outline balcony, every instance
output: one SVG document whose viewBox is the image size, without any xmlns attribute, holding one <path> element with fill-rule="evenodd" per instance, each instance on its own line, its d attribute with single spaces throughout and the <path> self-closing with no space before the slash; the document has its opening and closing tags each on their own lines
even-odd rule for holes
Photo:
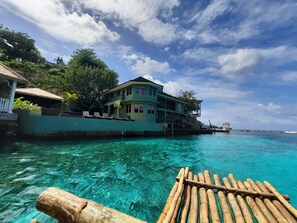
<svg viewBox="0 0 297 223">
<path fill-rule="evenodd" d="M 9 106 L 9 99 L 5 98 L 0 98 L 0 112 L 8 112 Z"/>
</svg>

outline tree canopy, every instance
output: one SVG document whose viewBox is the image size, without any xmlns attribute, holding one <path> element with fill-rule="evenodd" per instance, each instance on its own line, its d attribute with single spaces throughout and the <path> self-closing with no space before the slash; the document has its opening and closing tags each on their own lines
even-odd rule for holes
<svg viewBox="0 0 297 223">
<path fill-rule="evenodd" d="M 68 68 L 71 69 L 77 69 L 81 66 L 87 67 L 86 66 L 94 68 L 99 68 L 103 70 L 107 70 L 108 68 L 108 66 L 101 60 L 97 58 L 96 59 L 96 55 L 93 49 L 78 49 L 80 50 L 76 50 L 72 56 L 72 57 L 68 64 Z"/>
<path fill-rule="evenodd" d="M 199 100 L 194 96 L 196 95 L 195 91 L 191 90 L 189 91 L 185 91 L 181 90 L 179 95 L 178 98 L 179 98 L 187 103 L 186 106 L 186 110 L 190 112 L 194 112 L 199 110 L 199 104 L 200 100 Z"/>
<path fill-rule="evenodd" d="M 70 86 L 69 91 L 72 93 L 76 93 L 78 97 L 77 102 L 76 110 L 80 111 L 85 110 L 102 110 L 103 104 L 101 95 L 104 90 L 114 87 L 118 84 L 118 74 L 114 71 L 109 69 L 107 65 L 102 61 L 96 57 L 96 55 L 93 50 L 89 49 L 82 49 L 74 52 L 68 64 L 66 75 L 67 80 Z"/>
<path fill-rule="evenodd" d="M 17 59 L 23 61 L 28 61 L 32 62 L 37 63 L 45 62 L 45 60 L 41 55 L 37 48 L 35 46 L 35 41 L 32 39 L 25 33 L 18 32 L 12 31 L 2 25 L 0 25 L 0 59 L 3 60 L 13 60 Z"/>
<path fill-rule="evenodd" d="M 77 97 L 71 99 L 71 109 L 78 111 L 88 110 L 93 111 L 102 110 L 103 104 L 101 93 L 105 90 L 114 87 L 118 84 L 118 74 L 112 70 L 101 60 L 97 57 L 93 49 L 79 49 L 74 52 L 68 64 L 66 66 L 62 57 L 57 57 L 54 63 L 46 61 L 35 46 L 35 41 L 26 34 L 20 32 L 12 31 L 0 24 L 0 60 L 6 65 L 21 73 L 25 78 L 29 80 L 29 87 L 38 87 L 47 91 L 60 95 L 65 95 L 65 91 L 70 95 L 74 95 Z"/>
</svg>

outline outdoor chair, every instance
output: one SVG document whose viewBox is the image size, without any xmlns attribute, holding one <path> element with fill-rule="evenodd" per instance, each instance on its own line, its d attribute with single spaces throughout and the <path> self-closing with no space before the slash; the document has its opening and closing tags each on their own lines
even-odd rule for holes
<svg viewBox="0 0 297 223">
<path fill-rule="evenodd" d="M 83 111 L 83 117 L 88 118 L 92 118 L 95 116 L 90 115 L 89 111 Z"/>
<path fill-rule="evenodd" d="M 104 117 L 102 116 L 101 116 L 99 112 L 94 112 L 94 117 L 97 118 L 102 119 Z"/>
</svg>

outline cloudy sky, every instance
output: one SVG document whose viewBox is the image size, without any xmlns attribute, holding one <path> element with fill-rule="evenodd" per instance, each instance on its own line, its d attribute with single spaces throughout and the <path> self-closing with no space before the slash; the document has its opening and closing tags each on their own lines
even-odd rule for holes
<svg viewBox="0 0 297 223">
<path fill-rule="evenodd" d="M 82 48 L 93 48 L 100 59 L 106 62 L 110 68 L 118 72 L 120 83 L 141 76 L 163 84 L 166 92 L 175 95 L 181 90 L 194 90 L 199 98 L 203 100 L 201 120 L 208 124 L 208 120 L 219 126 L 225 121 L 231 122 L 231 127 L 239 129 L 297 130 L 297 0 L 182 0 L 56 0 L 0 0 L 0 22 L 10 29 L 27 33 L 34 40 L 42 55 L 50 61 L 59 56 L 68 61 L 74 50 Z"/>
</svg>

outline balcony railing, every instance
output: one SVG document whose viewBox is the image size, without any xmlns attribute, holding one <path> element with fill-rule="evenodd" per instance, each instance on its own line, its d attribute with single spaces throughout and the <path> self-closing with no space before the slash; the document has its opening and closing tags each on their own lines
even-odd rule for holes
<svg viewBox="0 0 297 223">
<path fill-rule="evenodd" d="M 4 98 L 0 98 L 0 112 L 8 112 L 9 104 L 9 99 Z"/>
</svg>

